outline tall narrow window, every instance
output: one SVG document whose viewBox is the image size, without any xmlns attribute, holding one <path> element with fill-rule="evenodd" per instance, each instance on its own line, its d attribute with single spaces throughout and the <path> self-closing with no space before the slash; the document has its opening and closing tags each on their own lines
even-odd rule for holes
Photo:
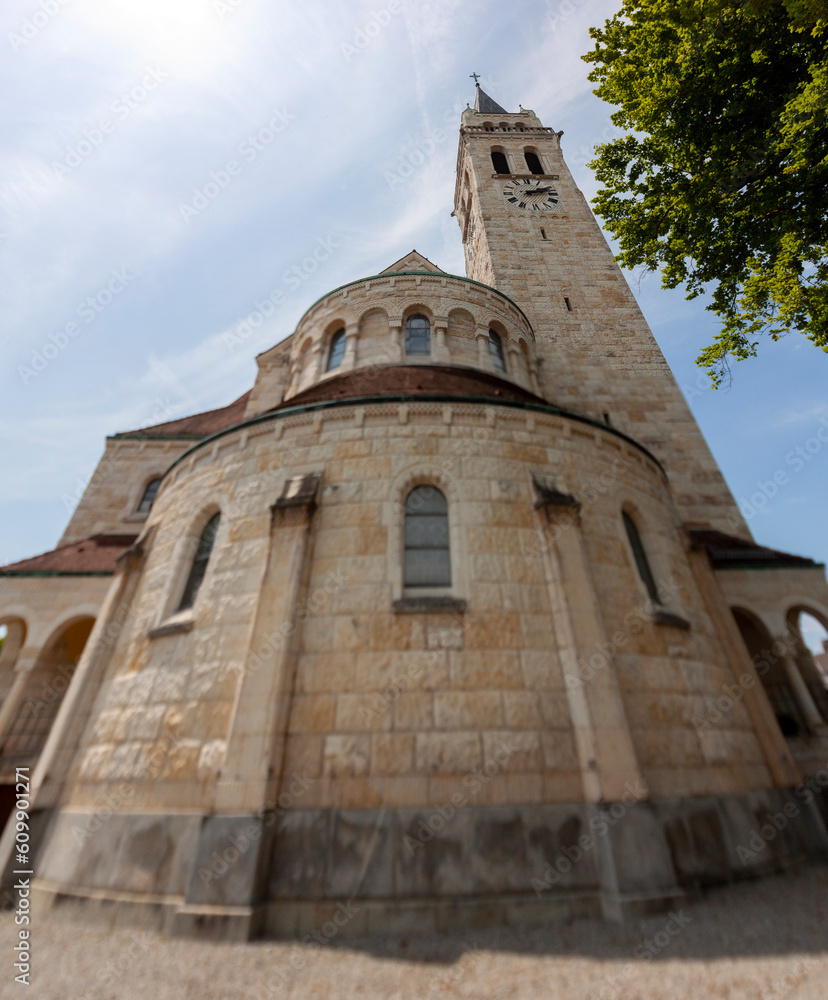
<svg viewBox="0 0 828 1000">
<path fill-rule="evenodd" d="M 490 329 L 488 337 L 488 345 L 490 357 L 495 368 L 500 371 L 505 372 L 506 370 L 505 358 L 501 338 L 495 331 Z"/>
<path fill-rule="evenodd" d="M 216 513 L 207 523 L 201 533 L 191 568 L 178 609 L 179 611 L 188 609 L 193 606 L 197 592 L 203 580 L 219 526 L 220 514 Z"/>
<path fill-rule="evenodd" d="M 509 174 L 510 172 L 507 159 L 504 153 L 498 150 L 492 150 L 491 156 L 493 167 L 496 173 L 501 174 Z"/>
<path fill-rule="evenodd" d="M 430 355 L 430 324 L 426 316 L 419 314 L 409 316 L 406 321 L 405 344 L 405 354 L 410 355 Z"/>
<path fill-rule="evenodd" d="M 410 492 L 405 503 L 404 552 L 404 585 L 410 587 L 446 587 L 451 585 L 451 577 L 447 504 L 445 497 L 437 488 L 429 485 L 420 485 Z"/>
<path fill-rule="evenodd" d="M 533 150 L 525 150 L 524 154 L 527 166 L 531 173 L 534 174 L 543 175 L 545 172 L 538 156 Z"/>
<path fill-rule="evenodd" d="M 344 329 L 340 329 L 331 337 L 326 371 L 330 371 L 339 367 L 342 362 L 344 356 L 346 344 L 346 337 Z"/>
<path fill-rule="evenodd" d="M 148 513 L 151 508 L 160 485 L 161 479 L 157 478 L 149 482 L 146 486 L 140 502 L 137 509 L 137 513 Z"/>
<path fill-rule="evenodd" d="M 646 587 L 650 599 L 655 603 L 661 604 L 657 587 L 638 531 L 632 519 L 627 513 L 623 512 L 622 517 L 634 556 L 639 574 Z"/>
</svg>

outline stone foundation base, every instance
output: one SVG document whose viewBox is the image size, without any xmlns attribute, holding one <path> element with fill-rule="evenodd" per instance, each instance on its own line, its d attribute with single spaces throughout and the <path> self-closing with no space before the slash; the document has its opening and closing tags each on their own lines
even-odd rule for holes
<svg viewBox="0 0 828 1000">
<path fill-rule="evenodd" d="M 593 914 L 618 921 L 677 905 L 687 890 L 775 871 L 810 857 L 828 856 L 828 834 L 815 798 L 801 788 L 649 802 L 423 809 L 301 810 L 266 816 L 232 815 L 211 816 L 143 814 L 113 816 L 98 832 L 84 839 L 76 836 L 83 814 L 58 813 L 37 869 L 36 904 L 103 916 L 111 923 L 139 923 L 171 934 L 240 941 L 259 936 L 306 938 L 319 941 L 381 933 L 436 933 L 501 924 L 526 924 Z"/>
</svg>

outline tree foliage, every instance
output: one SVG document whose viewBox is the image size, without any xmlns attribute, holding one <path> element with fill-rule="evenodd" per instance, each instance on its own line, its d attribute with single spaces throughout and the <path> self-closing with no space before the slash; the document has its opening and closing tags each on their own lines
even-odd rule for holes
<svg viewBox="0 0 828 1000">
<path fill-rule="evenodd" d="M 728 370 L 728 358 L 740 360 L 755 354 L 760 333 L 776 339 L 795 329 L 828 352 L 828 9 L 824 0 L 627 0 L 618 15 L 591 31 L 596 47 L 583 58 L 594 65 L 590 75 L 598 96 L 618 107 L 611 120 L 627 134 L 598 147 L 592 166 L 602 187 L 592 205 L 620 245 L 619 262 L 629 268 L 661 269 L 664 288 L 686 285 L 688 299 L 709 290 L 712 310 L 723 320 L 719 334 L 697 359 L 718 386 Z"/>
</svg>

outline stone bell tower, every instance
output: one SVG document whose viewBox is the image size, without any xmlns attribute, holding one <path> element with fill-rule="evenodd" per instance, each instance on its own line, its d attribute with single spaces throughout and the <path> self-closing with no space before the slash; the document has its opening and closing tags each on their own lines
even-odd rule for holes
<svg viewBox="0 0 828 1000">
<path fill-rule="evenodd" d="M 697 528 L 713 528 L 749 539 L 749 530 L 588 204 L 565 163 L 561 148 L 561 132 L 544 125 L 532 110 L 508 113 L 477 86 L 475 106 L 463 112 L 460 132 L 454 210 L 462 231 L 467 277 L 495 287 L 521 305 L 536 333 L 540 384 L 544 398 L 560 406 L 582 412 L 632 436 L 653 452 L 668 473 L 684 523 Z"/>
</svg>

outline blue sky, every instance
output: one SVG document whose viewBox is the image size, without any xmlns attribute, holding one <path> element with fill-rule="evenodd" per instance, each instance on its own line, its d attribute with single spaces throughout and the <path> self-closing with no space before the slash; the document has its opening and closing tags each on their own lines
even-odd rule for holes
<svg viewBox="0 0 828 1000">
<path fill-rule="evenodd" d="M 0 564 L 52 548 L 100 454 L 107 434 L 222 405 L 249 389 L 255 374 L 254 355 L 288 335 L 304 310 L 327 290 L 361 275 L 375 273 L 414 247 L 449 272 L 464 273 L 459 230 L 451 214 L 459 112 L 473 96 L 472 71 L 502 106 L 533 108 L 547 125 L 564 130 L 563 153 L 588 199 L 596 190 L 587 162 L 596 143 L 615 136 L 609 109 L 593 96 L 581 54 L 591 48 L 587 28 L 613 14 L 617 0 L 516 0 L 508 5 L 482 0 L 277 3 L 266 0 L 7 0 L 0 12 L 0 84 L 5 92 L 0 160 L 0 305 L 4 354 L 0 422 L 6 475 L 0 483 Z M 749 526 L 763 544 L 828 561 L 823 501 L 828 487 L 828 449 L 815 435 L 828 436 L 828 357 L 796 335 L 764 346 L 760 358 L 736 365 L 730 391 L 712 391 L 693 359 L 717 329 L 703 302 L 661 290 L 656 276 L 632 286 L 736 497 L 750 504 Z M 284 300 L 255 335 L 231 349 L 227 338 L 271 291 L 284 291 Z M 400 163 L 417 165 L 398 183 Z M 268 141 L 250 142 L 263 127 Z M 774 473 L 785 473 L 773 496 Z"/>
</svg>

